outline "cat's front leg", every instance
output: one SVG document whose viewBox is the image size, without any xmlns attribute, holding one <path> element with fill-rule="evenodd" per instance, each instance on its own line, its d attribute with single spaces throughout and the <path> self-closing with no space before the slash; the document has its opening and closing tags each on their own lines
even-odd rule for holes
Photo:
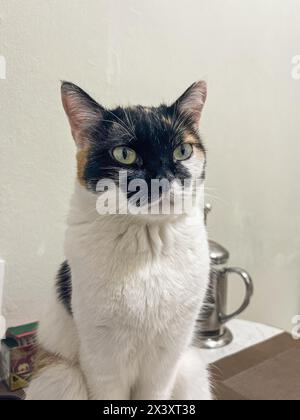
<svg viewBox="0 0 300 420">
<path fill-rule="evenodd" d="M 80 357 L 82 369 L 85 375 L 90 400 L 130 400 L 130 390 L 126 383 L 120 374 L 120 369 L 118 369 L 118 364 L 112 353 L 103 351 L 99 352 L 95 349 L 94 351 L 83 346 L 82 348 Z"/>
<path fill-rule="evenodd" d="M 171 399 L 177 373 L 177 366 L 179 358 L 179 352 L 170 349 L 168 351 L 164 349 L 159 351 L 155 349 L 153 353 L 150 352 L 144 360 L 141 369 L 138 380 L 133 392 L 132 399 L 137 400 L 167 400 Z"/>
<path fill-rule="evenodd" d="M 189 347 L 182 356 L 179 363 L 175 385 L 172 395 L 172 399 L 177 400 L 213 400 L 212 388 L 208 366 L 202 359 L 201 349 L 193 347 Z"/>
</svg>

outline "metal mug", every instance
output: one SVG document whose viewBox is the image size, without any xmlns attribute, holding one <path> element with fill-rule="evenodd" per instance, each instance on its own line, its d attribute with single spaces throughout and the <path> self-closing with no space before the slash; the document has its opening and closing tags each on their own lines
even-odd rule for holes
<svg viewBox="0 0 300 420">
<path fill-rule="evenodd" d="M 244 269 L 232 267 L 228 268 L 227 265 L 229 258 L 229 253 L 224 247 L 213 241 L 209 241 L 210 249 L 211 268 L 209 288 L 205 300 L 204 306 L 198 321 L 199 325 L 197 341 L 200 348 L 213 349 L 223 347 L 231 343 L 233 339 L 233 335 L 226 325 L 228 321 L 236 317 L 244 311 L 248 306 L 254 291 L 253 283 L 249 274 Z M 245 285 L 245 297 L 239 309 L 231 314 L 227 314 L 228 279 L 231 274 L 236 274 L 240 276 Z"/>
</svg>

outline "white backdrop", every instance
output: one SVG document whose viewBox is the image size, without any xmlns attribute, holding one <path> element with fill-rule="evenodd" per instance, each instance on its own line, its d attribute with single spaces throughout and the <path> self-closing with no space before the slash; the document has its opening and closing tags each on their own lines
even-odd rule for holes
<svg viewBox="0 0 300 420">
<path fill-rule="evenodd" d="M 121 103 L 157 104 L 163 100 L 173 100 L 192 82 L 203 77 L 209 82 L 209 98 L 203 118 L 202 129 L 209 153 L 208 190 L 214 209 L 209 221 L 210 235 L 231 250 L 231 264 L 243 266 L 253 275 L 256 287 L 255 299 L 244 317 L 291 329 L 291 318 L 300 312 L 300 244 L 299 227 L 300 223 L 299 170 L 300 143 L 299 138 L 300 81 L 296 70 L 292 70 L 292 58 L 300 54 L 300 1 L 294 0 L 115 0 L 0 0 L 0 55 L 6 58 L 6 80 L 0 80 L 0 180 L 0 256 L 8 262 L 5 291 L 5 312 L 10 324 L 37 319 L 59 263 L 63 260 L 63 237 L 66 215 L 75 172 L 74 149 L 59 99 L 59 79 L 66 79 L 78 83 L 106 105 Z M 240 289 L 232 290 L 232 305 L 238 305 Z"/>
</svg>

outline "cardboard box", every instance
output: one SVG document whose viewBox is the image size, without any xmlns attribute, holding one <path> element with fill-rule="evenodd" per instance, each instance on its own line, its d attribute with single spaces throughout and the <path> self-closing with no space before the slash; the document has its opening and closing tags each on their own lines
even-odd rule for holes
<svg viewBox="0 0 300 420">
<path fill-rule="evenodd" d="M 6 339 L 2 340 L 1 347 L 1 356 L 0 371 L 2 379 L 10 391 L 15 391 L 27 387 L 32 376 L 34 360 L 37 351 L 36 340 L 36 336 L 38 323 L 32 323 L 21 326 L 7 329 Z"/>
<path fill-rule="evenodd" d="M 289 333 L 284 333 L 270 339 L 219 361 L 214 364 L 212 368 L 214 380 L 214 391 L 216 400 L 251 400 L 249 401 L 262 400 L 273 401 L 300 400 L 300 340 L 295 340 Z"/>
</svg>

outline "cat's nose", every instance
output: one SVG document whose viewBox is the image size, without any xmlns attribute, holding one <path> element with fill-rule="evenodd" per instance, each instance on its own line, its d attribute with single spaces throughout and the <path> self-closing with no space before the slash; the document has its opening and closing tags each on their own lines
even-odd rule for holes
<svg viewBox="0 0 300 420">
<path fill-rule="evenodd" d="M 174 181 L 174 175 L 171 171 L 167 170 L 165 171 L 160 171 L 160 172 L 156 174 L 156 179 L 161 180 L 159 181 L 164 180 L 168 180 L 170 183 L 173 179 Z"/>
</svg>

